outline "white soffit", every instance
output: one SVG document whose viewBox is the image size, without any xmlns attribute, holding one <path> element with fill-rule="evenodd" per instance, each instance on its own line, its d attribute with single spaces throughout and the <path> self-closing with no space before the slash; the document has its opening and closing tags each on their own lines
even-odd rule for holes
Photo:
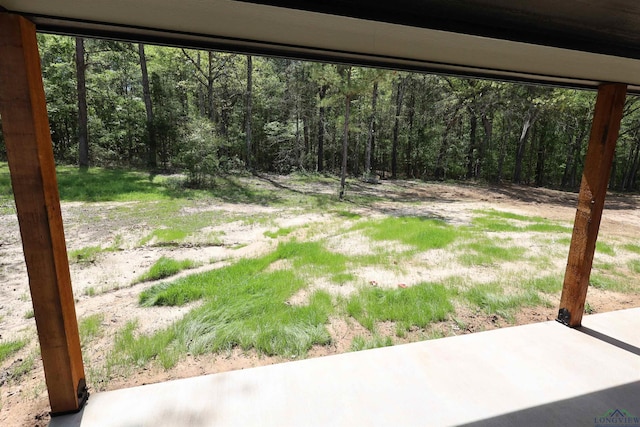
<svg viewBox="0 0 640 427">
<path fill-rule="evenodd" d="M 147 30 L 159 30 L 163 41 L 175 40 L 175 44 L 189 44 L 189 40 L 200 40 L 199 45 L 206 45 L 206 40 L 214 41 L 214 45 L 241 52 L 270 52 L 287 56 L 313 57 L 427 70 L 511 79 L 519 79 L 582 86 L 595 86 L 602 82 L 628 83 L 633 91 L 640 91 L 640 60 L 529 44 L 317 13 L 225 0 L 0 0 L 0 5 L 10 11 L 31 15 L 36 22 L 50 18 L 61 18 L 61 27 L 68 27 L 70 33 L 83 33 L 84 23 L 116 25 L 120 36 L 134 41 Z"/>
</svg>

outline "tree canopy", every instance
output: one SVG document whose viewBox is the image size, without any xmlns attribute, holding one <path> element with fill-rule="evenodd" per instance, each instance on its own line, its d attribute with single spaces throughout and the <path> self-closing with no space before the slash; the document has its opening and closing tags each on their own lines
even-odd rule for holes
<svg viewBox="0 0 640 427">
<path fill-rule="evenodd" d="M 206 185 L 207 177 L 235 169 L 281 173 L 296 171 L 340 173 L 342 168 L 351 176 L 369 179 L 396 178 L 506 182 L 571 189 L 579 187 L 595 96 L 595 92 L 311 62 L 88 39 L 83 39 L 81 51 L 75 38 L 41 34 L 39 40 L 55 159 L 62 164 L 83 164 L 83 121 L 85 126 L 89 165 L 144 168 L 162 172 L 184 171 L 194 185 Z M 628 96 L 610 186 L 620 191 L 637 190 L 640 158 L 640 103 L 637 97 Z M 4 147 L 0 139 L 0 158 L 4 157 Z M 86 115 L 82 114 L 82 98 L 86 103 Z"/>
</svg>

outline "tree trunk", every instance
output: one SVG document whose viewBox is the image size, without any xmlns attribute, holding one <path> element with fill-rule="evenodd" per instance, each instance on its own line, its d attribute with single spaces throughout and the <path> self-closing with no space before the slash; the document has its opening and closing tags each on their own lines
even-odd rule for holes
<svg viewBox="0 0 640 427">
<path fill-rule="evenodd" d="M 208 117 L 212 122 L 216 122 L 215 106 L 213 92 L 214 83 L 213 64 L 213 52 L 208 50 L 208 62 L 207 85 L 207 90 L 208 112 Z M 222 131 L 223 135 L 226 133 Z"/>
<path fill-rule="evenodd" d="M 201 117 L 205 117 L 206 115 L 205 101 L 205 97 L 202 84 L 197 84 L 197 89 L 198 109 Z M 198 71 L 202 70 L 201 65 L 201 52 L 197 51 L 196 67 Z"/>
<path fill-rule="evenodd" d="M 545 183 L 544 174 L 546 158 L 546 126 L 540 130 L 538 141 L 537 159 L 536 163 L 535 178 L 535 186 L 543 186 Z"/>
<path fill-rule="evenodd" d="M 368 136 L 365 153 L 365 179 L 370 179 L 372 161 L 371 163 L 372 153 L 372 148 L 374 144 L 375 136 L 376 115 L 376 111 L 378 95 L 378 83 L 376 80 L 373 85 L 372 96 L 371 110 L 371 114 L 369 120 L 369 125 Z"/>
<path fill-rule="evenodd" d="M 149 80 L 146 57 L 143 43 L 139 43 L 138 47 L 142 80 L 144 102 L 145 106 L 147 123 L 146 124 L 148 139 L 148 153 L 147 165 L 151 170 L 155 170 L 157 167 L 157 144 L 154 119 L 153 107 L 151 97 Z"/>
<path fill-rule="evenodd" d="M 572 166 L 573 161 L 574 147 L 578 142 L 579 139 L 576 133 L 575 129 L 572 129 L 569 135 L 569 144 L 567 150 L 565 162 L 561 184 L 561 188 L 566 188 L 568 183 L 570 171 Z"/>
<path fill-rule="evenodd" d="M 488 117 L 486 113 L 484 113 L 480 116 L 482 121 L 484 130 L 484 136 L 483 141 L 479 148 L 478 153 L 478 158 L 476 166 L 475 174 L 476 178 L 481 178 L 483 164 L 485 160 L 485 153 L 490 149 L 491 145 L 492 138 L 493 132 L 493 125 L 492 118 Z"/>
<path fill-rule="evenodd" d="M 470 116 L 470 124 L 469 145 L 467 157 L 467 179 L 475 178 L 474 169 L 474 153 L 476 149 L 477 118 L 475 113 L 472 108 L 467 108 Z"/>
<path fill-rule="evenodd" d="M 347 165 L 348 149 L 349 127 L 350 108 L 351 98 L 350 88 L 351 78 L 351 67 L 347 67 L 347 93 L 345 97 L 345 111 L 343 135 L 342 154 L 341 179 L 339 198 L 340 200 L 344 199 L 346 187 L 346 179 Z"/>
<path fill-rule="evenodd" d="M 520 183 L 522 178 L 522 163 L 524 156 L 527 138 L 530 130 L 536 119 L 538 113 L 534 110 L 530 109 L 527 113 L 524 121 L 521 134 L 518 143 L 515 161 L 513 180 L 514 183 Z"/>
<path fill-rule="evenodd" d="M 247 75 L 246 88 L 245 131 L 246 153 L 246 165 L 248 169 L 255 172 L 252 160 L 252 76 L 253 72 L 252 59 L 252 55 L 247 55 Z"/>
<path fill-rule="evenodd" d="M 414 172 L 413 155 L 413 132 L 415 112 L 415 90 L 410 90 L 411 95 L 409 100 L 408 113 L 408 135 L 407 146 L 405 156 L 406 162 L 405 166 L 406 176 L 409 178 L 414 178 L 415 176 Z"/>
<path fill-rule="evenodd" d="M 81 169 L 85 169 L 89 167 L 88 127 L 87 101 L 86 96 L 86 63 L 85 56 L 84 39 L 80 37 L 76 37 L 75 41 L 76 53 L 75 57 L 77 81 L 78 122 L 78 144 L 79 156 L 78 164 Z"/>
<path fill-rule="evenodd" d="M 328 88 L 328 85 L 322 85 L 319 90 L 319 105 L 318 136 L 317 163 L 317 172 L 322 172 L 324 169 L 324 148 L 325 126 L 325 115 L 326 109 L 323 104 L 323 100 L 325 99 Z"/>
<path fill-rule="evenodd" d="M 397 160 L 398 144 L 400 121 L 400 117 L 403 100 L 404 92 L 404 86 L 405 80 L 401 77 L 398 82 L 397 90 L 396 95 L 396 105 L 395 118 L 393 132 L 392 150 L 391 169 L 392 174 L 391 178 L 396 180 L 397 176 Z"/>
</svg>

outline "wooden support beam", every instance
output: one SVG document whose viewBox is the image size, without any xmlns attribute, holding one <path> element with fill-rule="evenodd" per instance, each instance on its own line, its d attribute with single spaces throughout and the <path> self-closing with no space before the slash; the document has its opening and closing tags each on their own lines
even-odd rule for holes
<svg viewBox="0 0 640 427">
<path fill-rule="evenodd" d="M 28 275 L 30 288 L 52 414 L 73 412 L 80 409 L 87 397 L 87 392 L 65 242 L 52 146 L 35 29 L 34 24 L 20 16 L 0 12 L 0 112 L 4 137 Z"/>
<path fill-rule="evenodd" d="M 604 84 L 599 87 L 590 137 L 581 184 L 576 214 L 561 298 L 558 320 L 571 327 L 577 327 L 581 325 L 595 249 L 612 163 L 626 96 L 626 84 Z"/>
</svg>

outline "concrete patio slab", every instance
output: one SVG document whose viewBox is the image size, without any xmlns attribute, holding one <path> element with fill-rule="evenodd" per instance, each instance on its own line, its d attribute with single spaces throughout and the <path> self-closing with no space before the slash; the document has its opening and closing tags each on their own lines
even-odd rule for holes
<svg viewBox="0 0 640 427">
<path fill-rule="evenodd" d="M 113 426 L 441 426 L 449 425 L 506 426 L 595 426 L 608 411 L 619 409 L 640 417 L 640 308 L 628 310 L 585 316 L 582 329 L 571 329 L 553 321 L 410 344 L 217 374 L 94 394 L 79 414 L 53 418 L 49 427 L 72 426 L 94 427 Z M 640 418 L 637 423 L 617 424 L 628 426 L 640 426 Z"/>
</svg>

